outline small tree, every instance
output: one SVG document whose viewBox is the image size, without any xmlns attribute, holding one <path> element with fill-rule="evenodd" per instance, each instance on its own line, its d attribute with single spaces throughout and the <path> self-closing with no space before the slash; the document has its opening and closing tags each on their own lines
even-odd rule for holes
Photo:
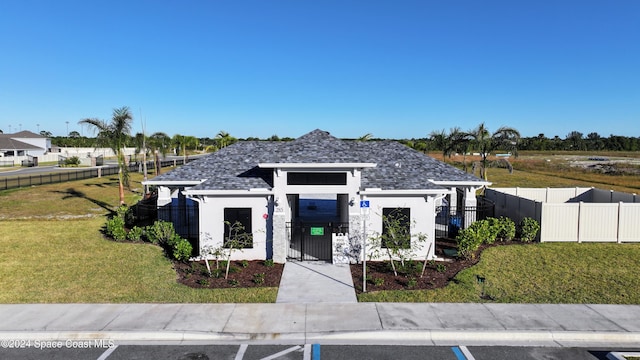
<svg viewBox="0 0 640 360">
<path fill-rule="evenodd" d="M 381 234 L 376 234 L 369 239 L 374 250 L 372 257 L 381 257 L 383 252 L 389 260 L 395 276 L 398 276 L 396 264 L 394 260 L 400 261 L 402 268 L 406 267 L 404 262 L 414 257 L 417 250 L 422 249 L 422 245 L 427 239 L 426 235 L 422 234 L 411 235 L 411 222 L 407 215 L 402 212 L 399 208 L 382 215 L 383 231 Z"/>
<path fill-rule="evenodd" d="M 242 251 L 243 248 L 252 245 L 253 237 L 251 233 L 246 233 L 244 225 L 238 221 L 232 223 L 228 221 L 225 221 L 226 234 L 222 248 L 220 250 L 226 259 L 225 279 L 227 279 L 230 267 L 231 259 L 234 252 L 238 250 Z"/>
</svg>

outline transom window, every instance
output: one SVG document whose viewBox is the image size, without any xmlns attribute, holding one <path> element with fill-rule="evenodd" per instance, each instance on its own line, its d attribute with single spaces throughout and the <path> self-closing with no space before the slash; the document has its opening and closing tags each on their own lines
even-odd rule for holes
<svg viewBox="0 0 640 360">
<path fill-rule="evenodd" d="M 323 173 L 303 172 L 289 172 L 287 175 L 287 184 L 290 185 L 347 185 L 347 173 L 329 173 L 321 172 Z"/>
</svg>

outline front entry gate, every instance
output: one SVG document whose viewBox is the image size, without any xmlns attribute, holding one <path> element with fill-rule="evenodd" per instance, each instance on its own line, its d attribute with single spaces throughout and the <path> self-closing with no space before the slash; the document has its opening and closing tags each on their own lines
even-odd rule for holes
<svg viewBox="0 0 640 360">
<path fill-rule="evenodd" d="M 348 233 L 347 224 L 331 222 L 299 222 L 287 223 L 289 236 L 289 241 L 288 258 L 304 261 L 316 260 L 325 261 L 332 261 L 333 250 L 332 241 L 332 233 Z"/>
</svg>

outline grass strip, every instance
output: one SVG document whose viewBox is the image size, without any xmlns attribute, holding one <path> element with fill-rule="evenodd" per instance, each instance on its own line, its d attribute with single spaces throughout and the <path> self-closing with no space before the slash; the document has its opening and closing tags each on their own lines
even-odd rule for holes
<svg viewBox="0 0 640 360">
<path fill-rule="evenodd" d="M 480 262 L 476 265 L 459 273 L 447 287 L 434 290 L 396 291 L 373 292 L 358 295 L 359 301 L 374 302 L 487 302 L 512 303 L 591 303 L 614 304 L 640 304 L 640 269 L 637 265 L 637 260 L 640 256 L 640 246 L 635 244 L 587 243 L 544 243 L 539 244 L 502 246 L 490 248 L 483 252 Z M 476 281 L 477 274 L 486 278 L 484 287 Z"/>
</svg>

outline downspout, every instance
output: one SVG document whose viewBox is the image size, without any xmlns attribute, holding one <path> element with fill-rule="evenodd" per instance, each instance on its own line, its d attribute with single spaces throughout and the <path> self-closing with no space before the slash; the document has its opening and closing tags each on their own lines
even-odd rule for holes
<svg viewBox="0 0 640 360">
<path fill-rule="evenodd" d="M 185 192 L 183 189 L 182 193 L 185 197 L 194 201 L 198 203 L 198 257 L 189 260 L 193 260 L 202 259 L 201 251 L 202 245 L 202 238 L 200 229 L 202 222 L 203 224 L 202 206 L 206 201 L 203 196 L 192 196 L 185 194 Z"/>
</svg>

